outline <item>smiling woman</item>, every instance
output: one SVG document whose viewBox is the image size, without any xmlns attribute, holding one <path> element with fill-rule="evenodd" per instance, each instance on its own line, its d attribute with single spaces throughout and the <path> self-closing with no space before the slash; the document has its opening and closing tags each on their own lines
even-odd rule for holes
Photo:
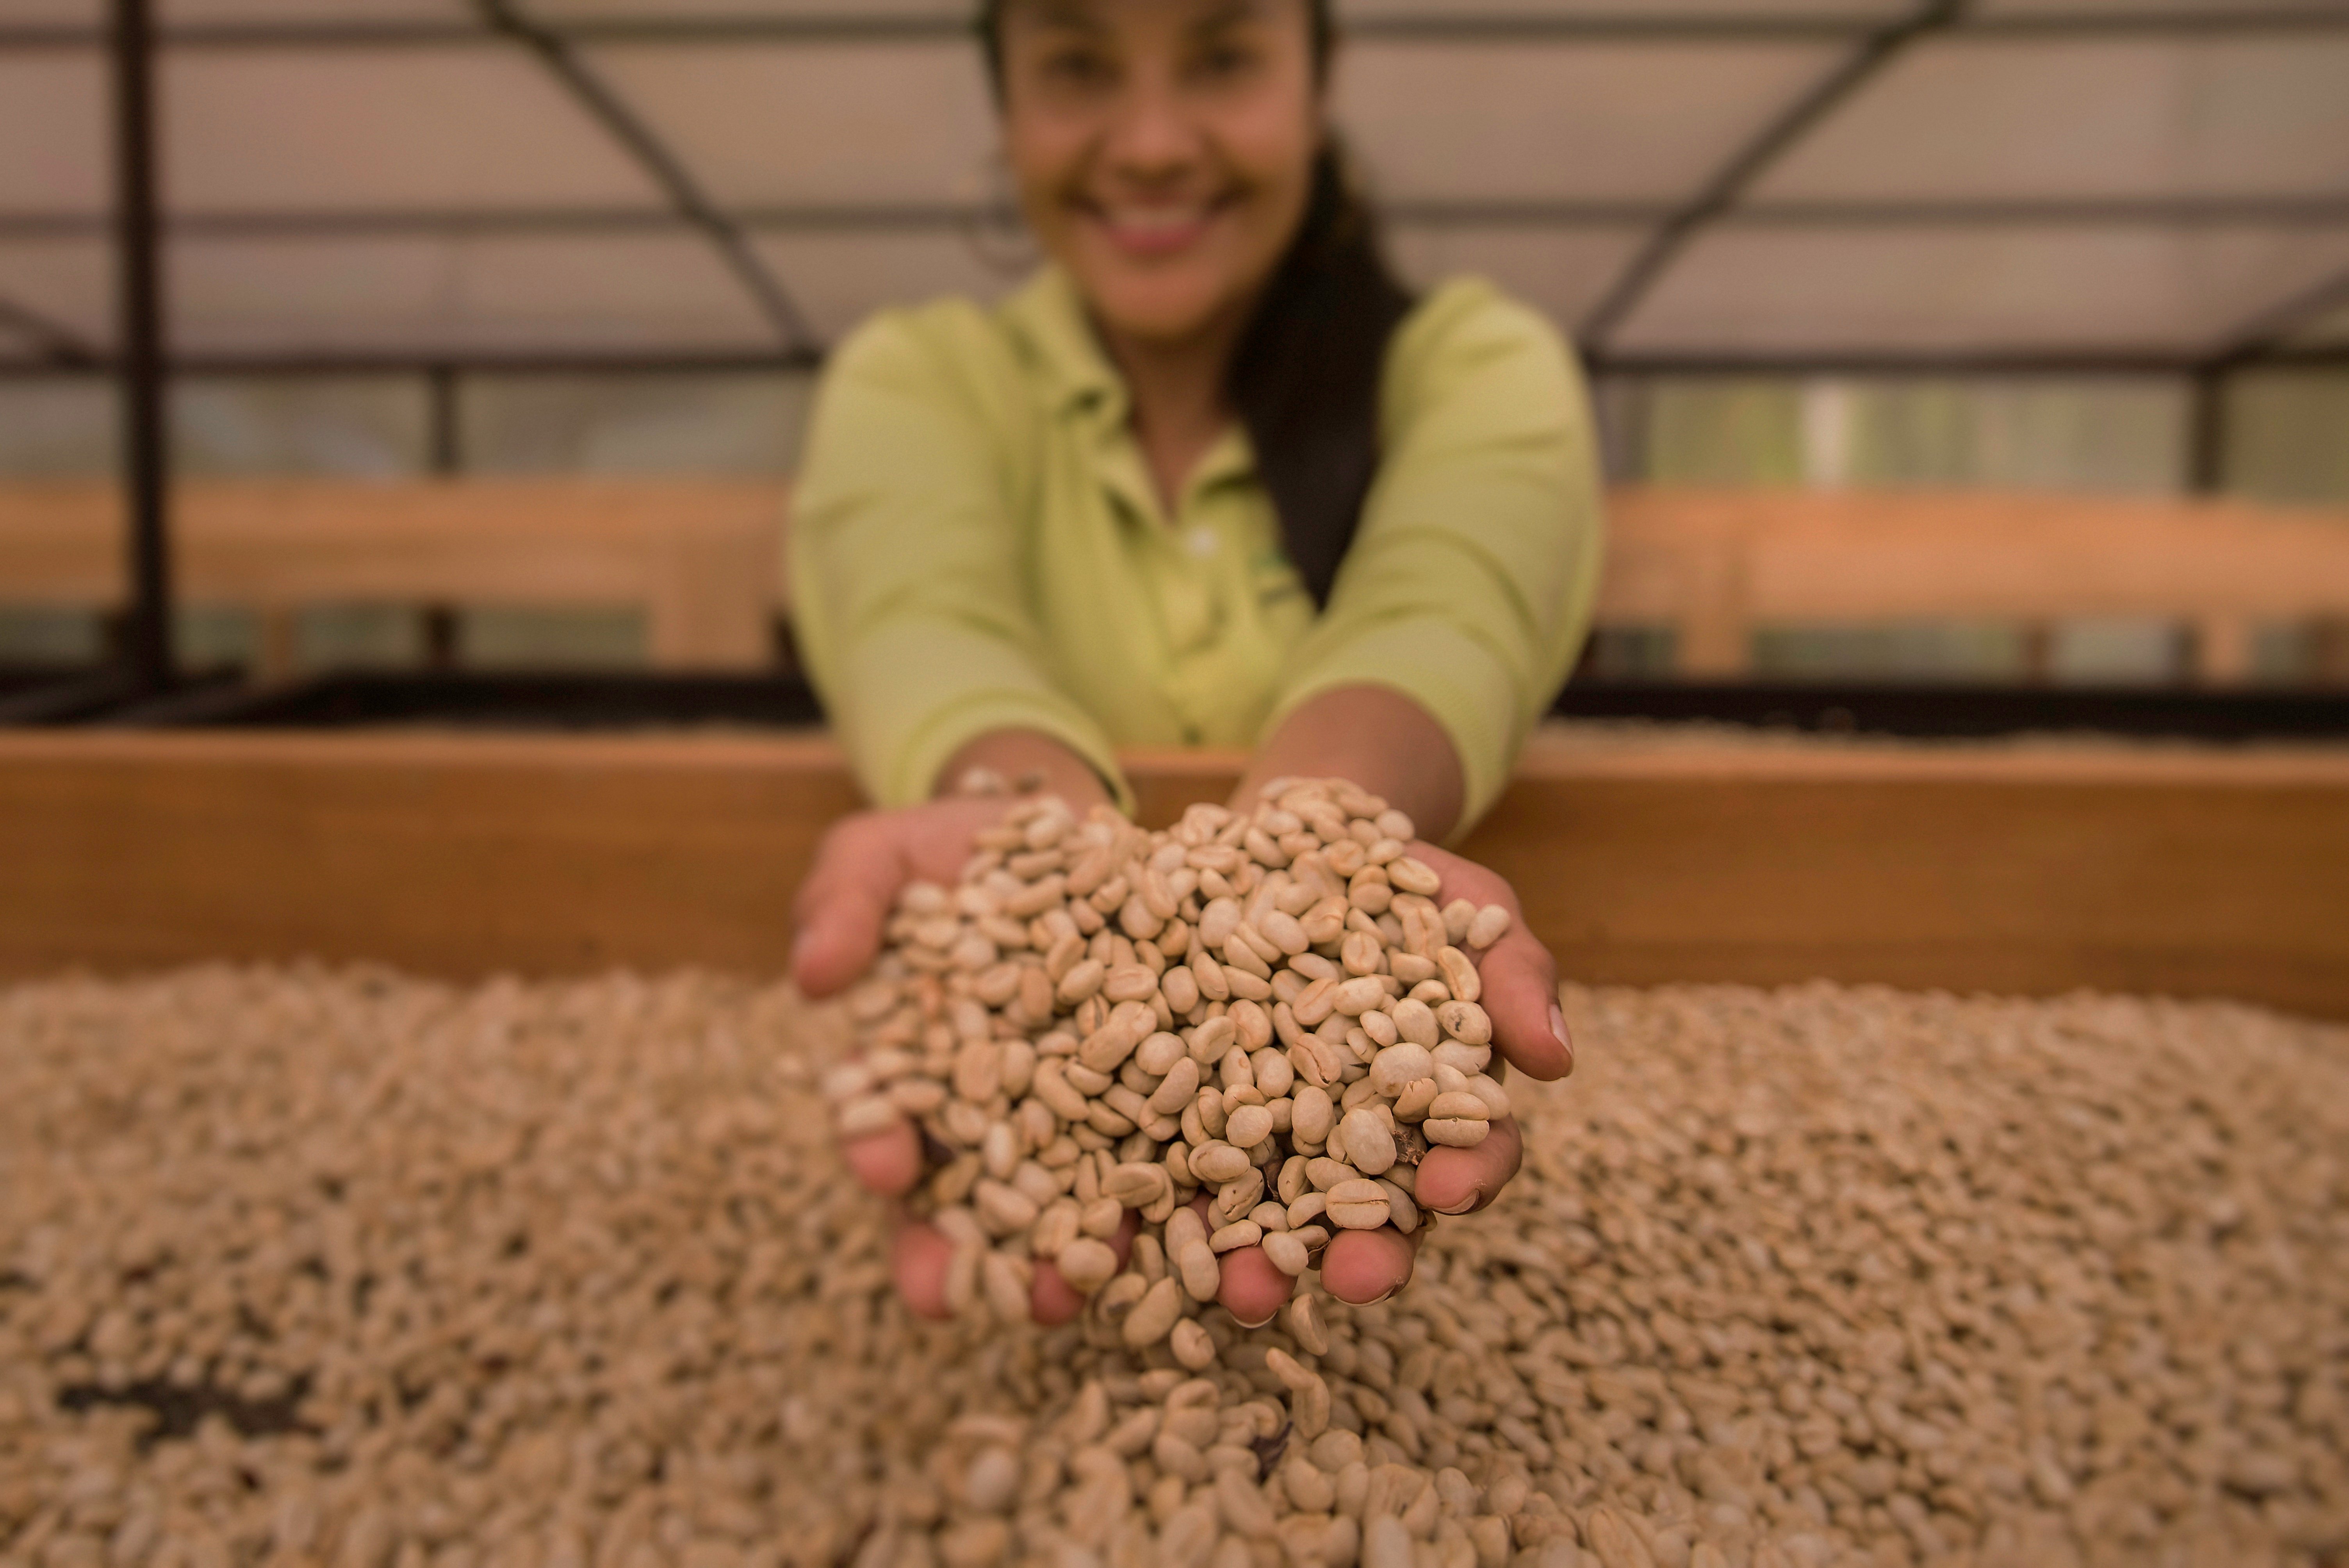
<svg viewBox="0 0 2349 1568">
<path fill-rule="evenodd" d="M 1276 502 L 1287 552 L 1317 603 L 1325 603 L 1376 467 L 1378 371 L 1390 339 L 1413 303 L 1385 264 L 1372 217 L 1347 181 L 1341 153 L 1320 116 L 1335 43 L 1327 0 L 1240 0 L 1216 8 L 1157 7 L 1144 57 L 1174 67 L 1139 127 L 1141 148 L 1113 133 L 1130 68 L 1095 7 L 1000 3 L 987 5 L 981 27 L 1030 227 L 1073 276 L 1114 356 L 1131 374 L 1156 355 L 1205 360 L 1167 378 L 1194 389 L 1216 384 L 1251 438 L 1261 483 Z M 1172 493 L 1221 426 L 1220 407 L 1144 445 L 1162 493 Z M 1215 129 L 1195 148 L 1183 112 L 1185 97 L 1204 99 Z"/>
<path fill-rule="evenodd" d="M 1570 355 L 1546 321 L 1476 280 L 1454 280 L 1414 300 L 1390 273 L 1327 117 L 1337 42 L 1326 0 L 989 0 L 978 23 L 1023 213 L 1050 261 L 1030 284 L 996 310 L 952 300 L 874 318 L 835 357 L 818 402 L 796 509 L 792 581 L 806 662 L 867 789 L 885 808 L 837 829 L 802 892 L 794 975 L 816 995 L 843 988 L 871 965 L 890 903 L 909 879 L 950 882 L 999 807 L 953 795 L 973 769 L 1040 782 L 1075 805 L 1129 804 L 1116 746 L 1211 746 L 1253 752 L 1238 799 L 1251 811 L 1265 781 L 1295 775 L 1348 780 L 1441 840 L 1465 830 L 1500 792 L 1522 741 L 1563 680 L 1587 629 L 1602 540 L 1586 398 Z M 1484 988 L 1501 1057 L 1543 1078 L 1570 1067 L 1550 960 L 1518 923 L 1485 957 Z M 1379 1297 L 1408 1277 L 1413 1242 L 1396 1232 L 1361 1232 L 1333 1241 L 1323 1280 L 1350 1300 Z M 1433 1186 L 1454 1212 L 1487 1202 L 1514 1171 L 1514 1131 L 1446 1166 Z M 1248 1322 L 1273 1311 L 1288 1283 L 1253 1247 L 1226 1254 L 1224 1303 Z M 852 1165 L 874 1187 L 901 1191 L 918 1176 L 919 1143 L 903 1126 L 850 1149 Z M 1443 875 L 1439 901 L 1516 906 L 1506 884 L 1480 868 L 1422 845 L 1412 851 Z M 901 1281 L 916 1302 L 936 1297 L 939 1252 L 916 1233 L 900 1252 Z M 1040 1274 L 1039 1311 L 1067 1303 Z"/>
</svg>

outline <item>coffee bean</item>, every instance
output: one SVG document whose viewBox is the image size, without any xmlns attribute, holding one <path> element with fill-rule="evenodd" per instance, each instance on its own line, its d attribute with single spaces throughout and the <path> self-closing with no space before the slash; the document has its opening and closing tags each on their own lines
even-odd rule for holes
<svg viewBox="0 0 2349 1568">
<path fill-rule="evenodd" d="M 1328 1217 L 1336 1226 L 1350 1230 L 1371 1230 L 1385 1226 L 1390 1215 L 1390 1206 L 1386 1192 L 1374 1181 L 1363 1178 L 1341 1182 L 1328 1193 Z"/>
<path fill-rule="evenodd" d="M 1347 1161 L 1355 1170 L 1367 1175 L 1378 1175 L 1392 1166 L 1398 1154 L 1393 1134 L 1366 1106 L 1348 1112 L 1335 1136 L 1347 1151 Z"/>
</svg>

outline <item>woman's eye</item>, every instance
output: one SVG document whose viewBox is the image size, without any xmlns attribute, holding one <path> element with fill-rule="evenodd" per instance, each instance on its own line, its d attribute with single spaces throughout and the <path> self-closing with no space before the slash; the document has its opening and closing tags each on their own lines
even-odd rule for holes
<svg viewBox="0 0 2349 1568">
<path fill-rule="evenodd" d="M 1231 79 L 1247 74 L 1257 63 L 1257 52 L 1242 45 L 1210 46 L 1195 58 L 1194 73 L 1201 78 L 1213 81 Z"/>
<path fill-rule="evenodd" d="M 1068 50 L 1048 56 L 1043 63 L 1043 73 L 1050 81 L 1068 86 L 1097 86 L 1111 80 L 1114 74 L 1113 66 L 1106 57 L 1097 53 L 1082 50 Z"/>
</svg>

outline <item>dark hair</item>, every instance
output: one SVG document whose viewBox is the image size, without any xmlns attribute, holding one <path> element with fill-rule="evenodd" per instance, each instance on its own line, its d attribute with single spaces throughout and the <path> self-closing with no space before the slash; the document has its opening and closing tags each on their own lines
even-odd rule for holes
<svg viewBox="0 0 2349 1568">
<path fill-rule="evenodd" d="M 1378 467 L 1381 382 L 1388 343 L 1414 302 L 1386 263 L 1375 215 L 1350 180 L 1342 150 L 1333 139 L 1316 155 L 1306 212 L 1238 346 L 1228 372 L 1227 393 L 1250 437 L 1261 481 L 1274 502 L 1288 554 L 1318 606 L 1326 605 Z M 1003 0 L 982 0 L 978 27 L 999 98 L 1004 80 L 999 27 Z M 1326 79 L 1336 41 L 1330 0 L 1310 0 L 1316 77 Z"/>
</svg>

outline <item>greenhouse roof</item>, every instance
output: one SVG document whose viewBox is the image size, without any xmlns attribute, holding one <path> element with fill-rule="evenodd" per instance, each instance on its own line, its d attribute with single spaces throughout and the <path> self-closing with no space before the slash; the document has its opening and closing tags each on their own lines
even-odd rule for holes
<svg viewBox="0 0 2349 1568">
<path fill-rule="evenodd" d="M 2279 352 L 2337 356 L 2349 346 L 2349 4 L 2149 0 L 1812 0 L 1804 5 L 1749 0 L 1353 0 L 1339 113 L 1412 273 L 1483 273 L 1549 312 L 1602 361 L 1626 365 L 2069 362 L 2192 366 Z M 950 292 L 999 294 L 1034 261 L 1001 204 L 991 114 L 959 0 L 158 0 L 160 126 L 171 341 L 187 361 L 207 365 L 809 362 L 874 307 Z M 103 362 L 113 342 L 109 42 L 103 0 L 0 0 L 0 366 Z"/>
</svg>

